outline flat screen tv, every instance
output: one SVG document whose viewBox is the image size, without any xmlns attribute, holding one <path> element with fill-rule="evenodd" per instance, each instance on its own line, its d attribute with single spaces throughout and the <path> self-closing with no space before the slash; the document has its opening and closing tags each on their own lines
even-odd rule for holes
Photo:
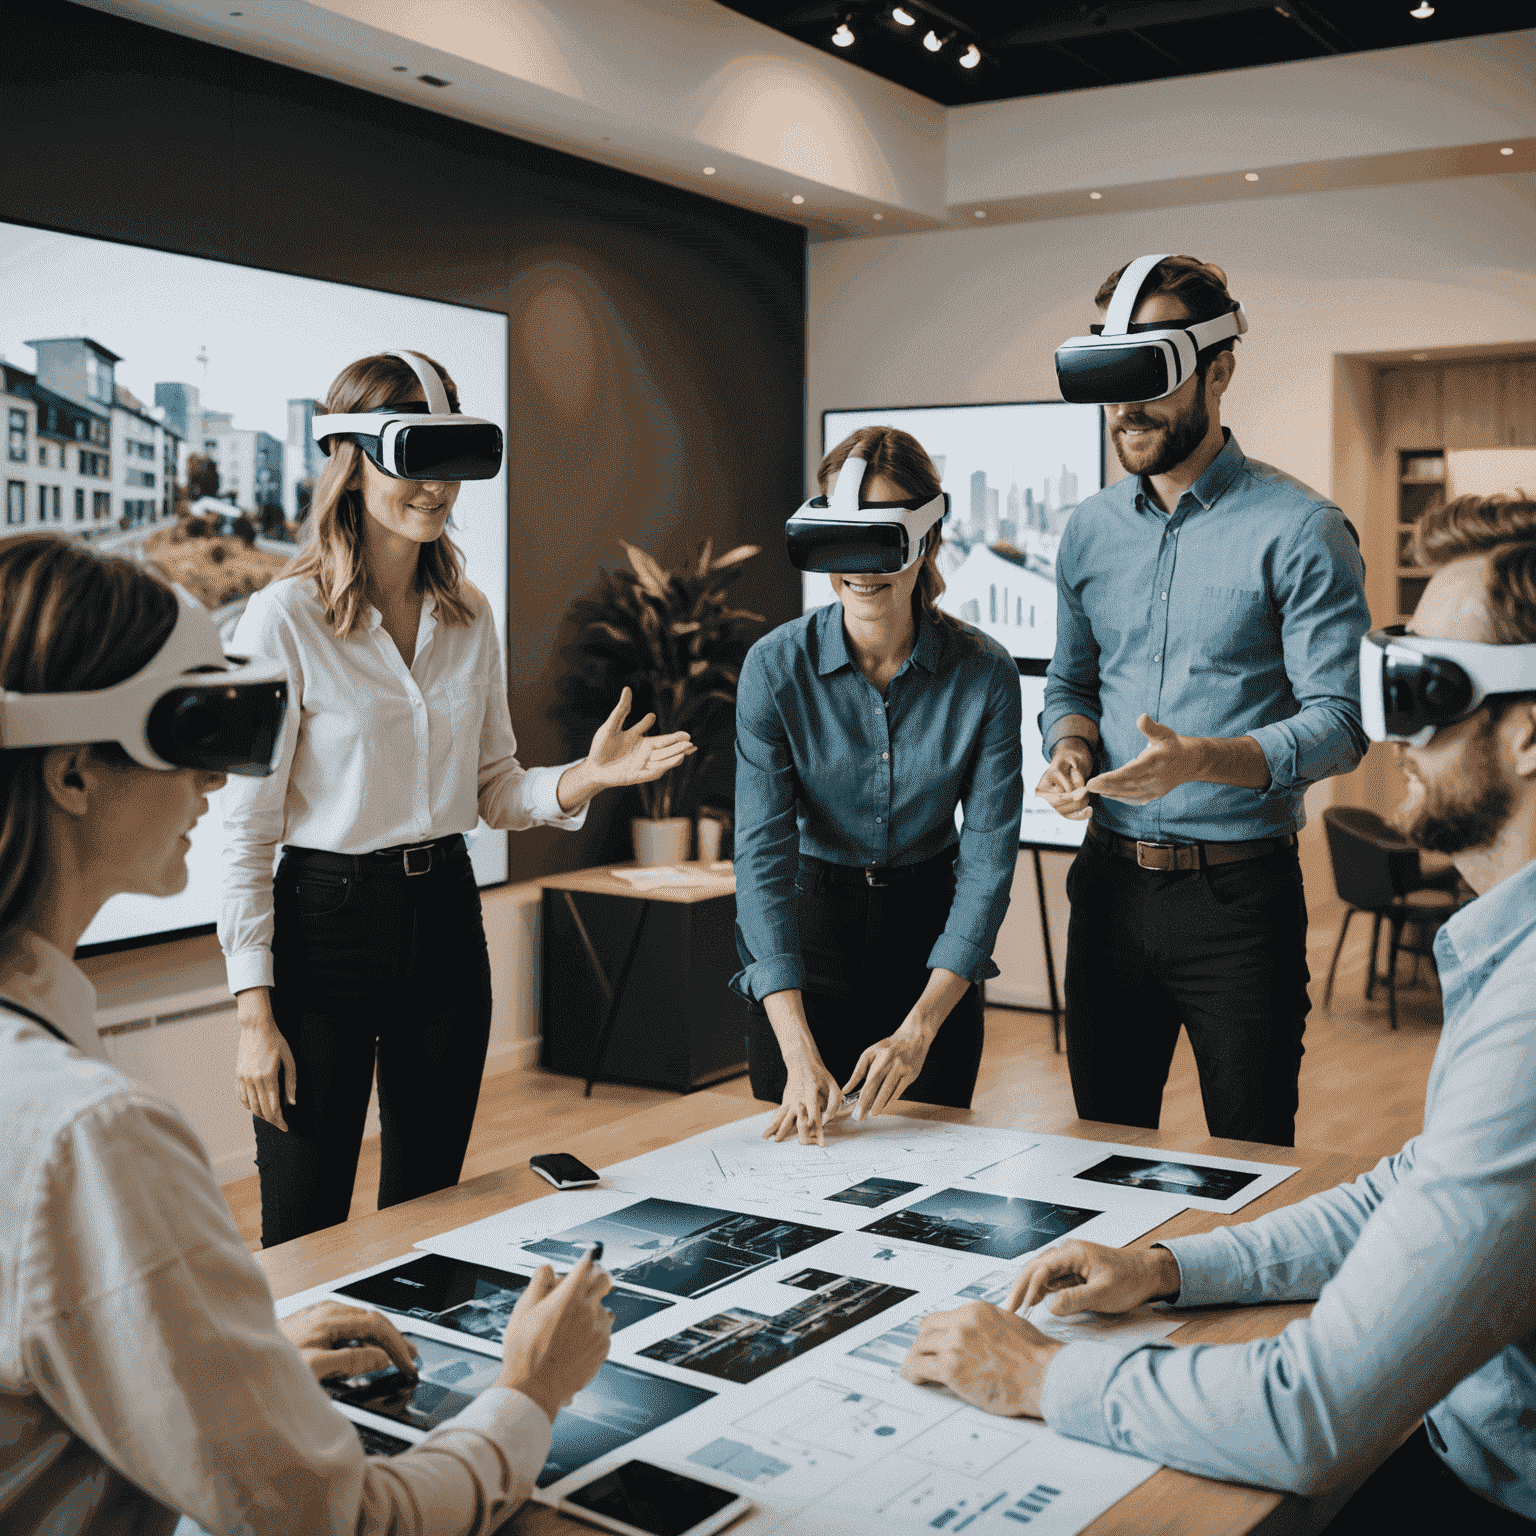
<svg viewBox="0 0 1536 1536">
<path fill-rule="evenodd" d="M 1043 704 L 1045 674 L 1054 646 L 1056 622 L 1055 558 L 1061 535 L 1076 506 L 1104 485 L 1104 441 L 1100 407 L 1053 401 L 921 407 L 839 409 L 822 413 L 822 452 L 827 452 L 851 432 L 867 425 L 890 425 L 912 434 L 929 453 L 952 500 L 939 559 L 947 587 L 940 605 L 999 641 L 1017 660 L 1023 701 L 1023 763 L 1025 798 L 1020 846 L 1075 848 L 1082 843 L 1087 823 L 1067 821 L 1032 794 L 1044 767 L 1037 718 Z M 807 611 L 834 599 L 828 576 L 806 572 L 802 596 Z"/>
<path fill-rule="evenodd" d="M 435 356 L 453 376 L 466 409 L 508 428 L 507 318 L 506 314 L 0 222 L 0 410 L 5 428 L 5 518 L 0 537 L 45 527 L 143 562 L 194 590 L 229 637 L 251 594 L 276 576 L 295 551 L 321 457 L 310 436 L 310 419 L 336 373 L 358 356 L 407 346 Z M 222 818 L 217 798 L 192 833 L 189 886 L 175 897 L 117 896 L 106 904 L 82 938 L 85 954 L 212 929 L 219 907 Z M 495 480 L 463 485 L 451 530 L 465 557 L 467 575 L 492 603 L 505 658 L 508 560 L 506 471 Z M 482 886 L 507 879 L 507 834 L 481 826 L 470 838 L 473 863 Z"/>
</svg>

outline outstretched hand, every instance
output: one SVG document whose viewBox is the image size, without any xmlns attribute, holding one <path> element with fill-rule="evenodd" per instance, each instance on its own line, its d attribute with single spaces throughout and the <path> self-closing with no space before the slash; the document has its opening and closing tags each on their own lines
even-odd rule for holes
<svg viewBox="0 0 1536 1536">
<path fill-rule="evenodd" d="M 645 736 L 657 720 L 654 713 L 649 713 L 627 729 L 622 725 L 632 706 L 632 691 L 625 687 L 613 711 L 594 735 L 586 761 L 597 788 L 626 786 L 650 782 L 660 777 L 696 751 L 688 732 L 682 731 L 655 737 Z"/>
<path fill-rule="evenodd" d="M 1182 736 L 1143 713 L 1136 720 L 1137 729 L 1147 738 L 1148 744 L 1132 762 L 1088 780 L 1085 789 L 1090 793 L 1134 804 L 1144 803 L 1163 797 L 1180 786 L 1201 777 L 1201 748 L 1197 739 Z"/>
</svg>

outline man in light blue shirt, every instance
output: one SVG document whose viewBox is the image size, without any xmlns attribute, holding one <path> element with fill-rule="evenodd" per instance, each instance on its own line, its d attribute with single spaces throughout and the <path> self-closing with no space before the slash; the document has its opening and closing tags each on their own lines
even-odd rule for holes
<svg viewBox="0 0 1536 1536">
<path fill-rule="evenodd" d="M 1213 1135 L 1291 1146 L 1307 999 L 1306 914 L 1295 844 L 1308 785 L 1355 768 L 1363 752 L 1355 653 L 1369 622 L 1358 541 L 1336 505 L 1280 471 L 1246 457 L 1219 417 L 1235 365 L 1232 337 L 1199 352 L 1194 373 L 1174 392 L 1154 400 L 1104 405 L 1110 438 L 1130 476 L 1085 501 L 1070 518 L 1057 555 L 1058 625 L 1040 725 L 1050 766 L 1036 791 L 1066 816 L 1093 820 L 1067 881 L 1072 907 L 1066 968 L 1066 1040 L 1076 1107 L 1082 1118 L 1154 1128 L 1181 1024 L 1195 1052 L 1208 1127 Z M 1237 308 L 1219 267 L 1174 255 L 1150 268 L 1131 328 L 1212 320 Z M 1102 286 L 1095 302 L 1107 307 L 1121 274 Z"/>
<path fill-rule="evenodd" d="M 1009 1305 L 1028 1305 L 1051 1292 L 1051 1310 L 1123 1312 L 1159 1295 L 1182 1306 L 1318 1299 L 1312 1313 L 1273 1338 L 1226 1346 L 1056 1344 L 1010 1312 L 982 1305 L 928 1319 L 905 1368 L 908 1379 L 939 1381 L 994 1412 L 1040 1415 L 1061 1432 L 1216 1478 L 1314 1494 L 1346 1491 L 1391 1452 L 1391 1458 L 1346 1507 L 1329 1532 L 1529 1530 L 1536 1513 L 1536 818 L 1536 668 L 1527 669 L 1531 692 L 1505 692 L 1401 754 L 1411 788 L 1398 822 L 1419 845 L 1448 852 L 1479 898 L 1451 917 L 1434 941 L 1446 1018 L 1429 1080 L 1423 1132 L 1358 1180 L 1243 1224 L 1142 1249 L 1114 1250 L 1071 1240 L 1042 1254 L 1022 1270 Z M 1420 547 L 1438 567 L 1413 619 L 1415 634 L 1500 645 L 1536 646 L 1536 502 L 1464 498 L 1425 516 Z M 1394 1452 L 1420 1415 L 1424 1425 Z"/>
</svg>

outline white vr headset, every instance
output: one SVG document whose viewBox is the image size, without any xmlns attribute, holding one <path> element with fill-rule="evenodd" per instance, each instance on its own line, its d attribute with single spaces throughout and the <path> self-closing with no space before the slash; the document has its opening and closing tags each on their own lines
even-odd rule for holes
<svg viewBox="0 0 1536 1536">
<path fill-rule="evenodd" d="M 869 502 L 859 499 L 868 466 L 863 459 L 852 455 L 843 463 L 831 496 L 820 495 L 807 500 L 786 523 L 786 543 L 790 561 L 801 570 L 831 573 L 864 573 L 897 574 L 911 567 L 923 554 L 927 534 L 949 514 L 949 493 L 942 492 L 927 501 Z"/>
<path fill-rule="evenodd" d="M 278 756 L 289 685 L 283 664 L 266 657 L 226 657 L 210 613 L 180 586 L 175 588 L 179 609 L 175 626 L 157 654 L 135 676 L 102 690 L 46 694 L 24 694 L 0 690 L 0 750 L 112 741 L 117 743 L 142 767 L 163 770 L 190 768 L 255 777 L 269 776 Z"/>
<path fill-rule="evenodd" d="M 1166 253 L 1141 256 L 1125 269 L 1112 297 L 1103 325 L 1091 327 L 1092 334 L 1070 338 L 1055 351 L 1055 366 L 1062 399 L 1075 403 L 1130 403 L 1156 400 L 1177 391 L 1195 372 L 1198 355 L 1204 348 L 1248 332 L 1248 321 L 1240 304 L 1234 312 L 1183 327 L 1167 322 L 1131 323 L 1142 288 L 1154 267 L 1168 257 Z"/>
<path fill-rule="evenodd" d="M 1437 730 L 1470 717 L 1490 698 L 1501 694 L 1536 692 L 1536 644 L 1504 645 L 1433 638 L 1408 634 L 1402 625 L 1370 631 L 1360 642 L 1361 723 L 1372 741 L 1395 741 L 1418 747 L 1432 739 Z"/>
<path fill-rule="evenodd" d="M 328 457 L 331 451 L 326 439 L 336 437 L 355 442 L 378 469 L 389 477 L 417 481 L 456 481 L 490 479 L 499 474 L 503 456 L 502 431 L 495 423 L 454 412 L 439 374 L 429 363 L 411 352 L 395 351 L 385 354 L 408 362 L 421 384 L 426 401 L 389 405 L 370 412 L 326 414 L 313 417 L 312 434 Z"/>
</svg>

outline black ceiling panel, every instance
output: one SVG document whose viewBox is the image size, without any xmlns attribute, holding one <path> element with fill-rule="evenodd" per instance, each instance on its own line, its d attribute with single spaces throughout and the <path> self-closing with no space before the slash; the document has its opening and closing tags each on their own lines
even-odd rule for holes
<svg viewBox="0 0 1536 1536">
<path fill-rule="evenodd" d="M 728 8 L 948 106 L 1206 73 L 1520 29 L 1531 24 L 1531 9 L 1505 0 L 1444 0 L 1426 20 L 1410 14 L 1418 0 L 1284 0 L 1107 0 L 1097 5 L 1061 0 L 899 0 L 718 0 Z M 983 55 L 976 68 L 963 70 L 957 61 L 971 44 Z M 844 24 L 856 40 L 846 48 L 833 45 L 833 34 Z M 944 44 L 937 54 L 924 49 L 921 39 L 930 32 Z M 899 8 L 915 22 L 903 27 L 892 15 Z"/>
</svg>

